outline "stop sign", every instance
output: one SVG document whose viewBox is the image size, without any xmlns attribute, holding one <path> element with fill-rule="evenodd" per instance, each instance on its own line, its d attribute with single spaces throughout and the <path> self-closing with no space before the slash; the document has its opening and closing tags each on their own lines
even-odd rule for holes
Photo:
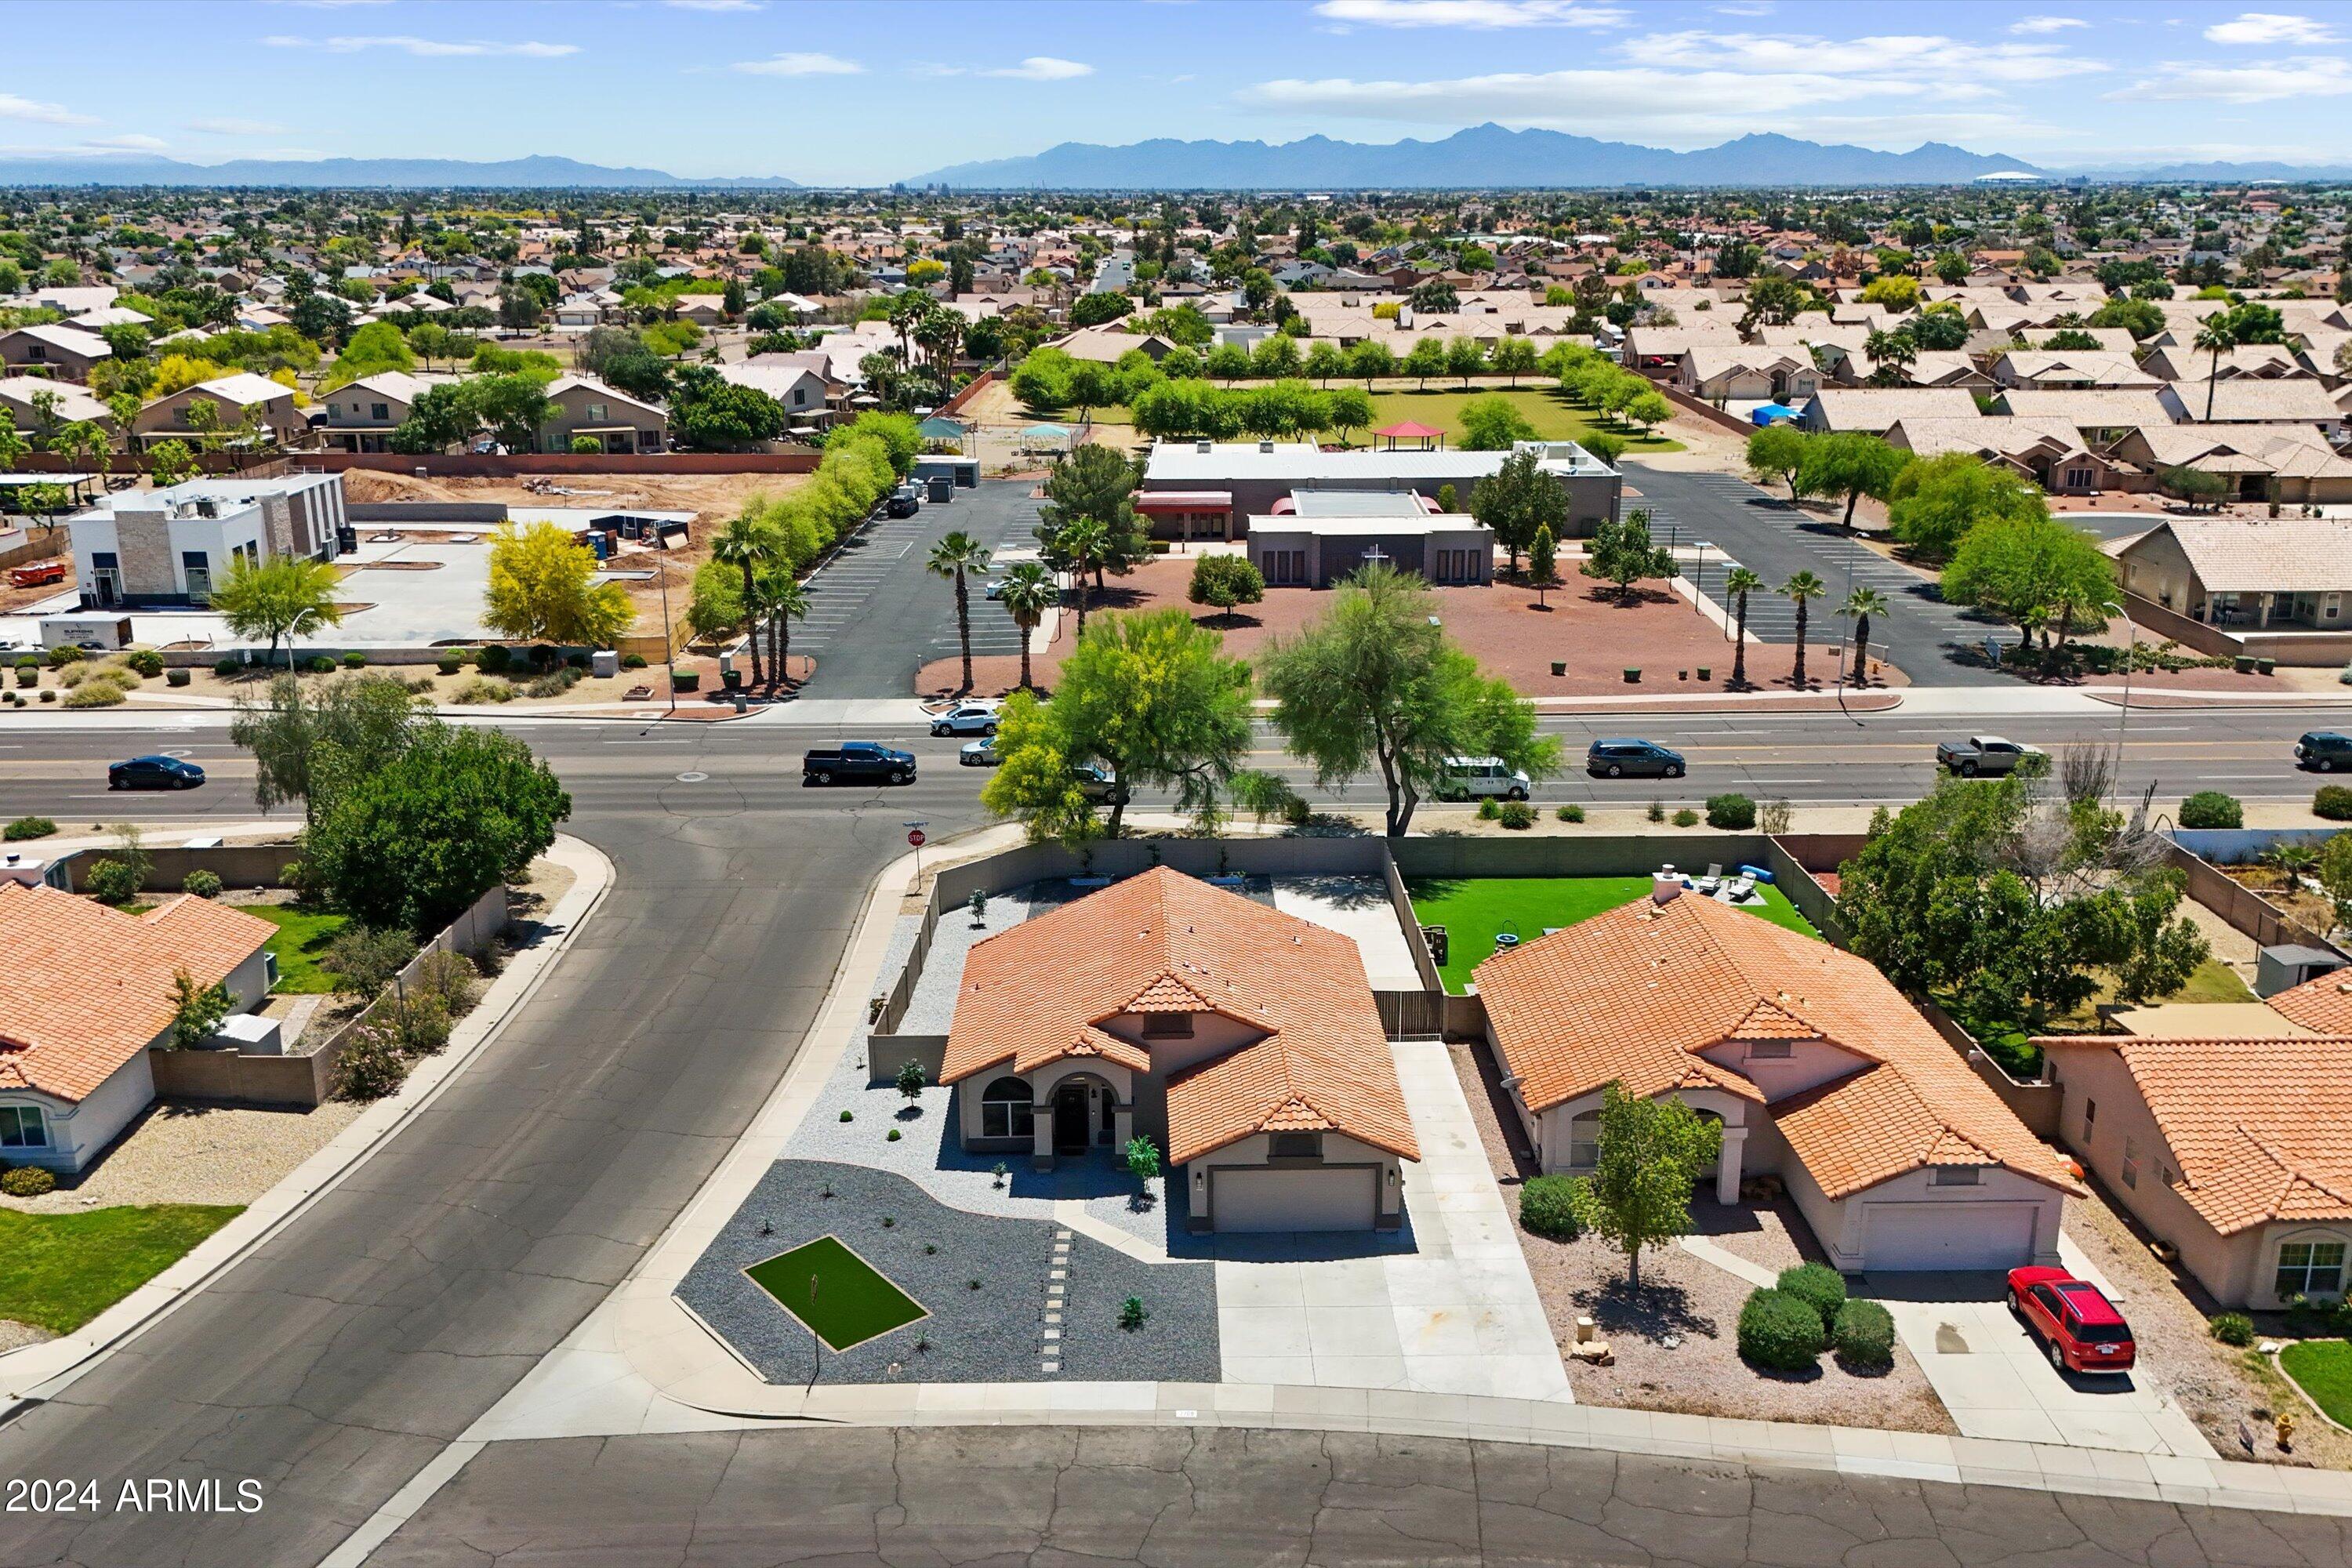
<svg viewBox="0 0 2352 1568">
<path fill-rule="evenodd" d="M 926 841 L 926 837 L 922 829 L 911 829 L 907 836 L 907 840 L 909 845 L 916 847 L 920 847 Z"/>
</svg>

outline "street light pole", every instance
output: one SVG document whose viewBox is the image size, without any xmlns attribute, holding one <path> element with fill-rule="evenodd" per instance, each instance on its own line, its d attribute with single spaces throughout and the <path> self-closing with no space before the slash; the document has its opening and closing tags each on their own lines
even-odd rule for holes
<svg viewBox="0 0 2352 1568">
<path fill-rule="evenodd" d="M 2122 616 L 2126 622 L 2128 636 L 2125 679 L 2118 713 L 2117 755 L 2112 775 L 2116 791 L 2119 798 L 2121 791 L 2120 772 L 2124 763 L 2126 741 L 2131 684 L 2136 660 L 2137 626 L 2120 602 L 2104 603 L 2102 610 Z"/>
</svg>

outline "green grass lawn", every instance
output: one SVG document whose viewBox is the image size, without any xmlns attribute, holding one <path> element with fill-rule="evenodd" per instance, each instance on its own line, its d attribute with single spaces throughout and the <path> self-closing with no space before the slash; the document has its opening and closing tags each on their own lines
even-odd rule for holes
<svg viewBox="0 0 2352 1568">
<path fill-rule="evenodd" d="M 341 978 L 323 965 L 326 949 L 349 921 L 343 914 L 308 911 L 284 905 L 240 905 L 244 911 L 270 921 L 279 929 L 267 944 L 277 958 L 279 980 L 275 991 L 279 994 L 327 994 L 339 990 Z"/>
<path fill-rule="evenodd" d="M 744 1271 L 783 1307 L 816 1332 L 829 1348 L 840 1352 L 929 1315 L 924 1309 L 838 1239 L 829 1235 L 751 1267 Z"/>
<path fill-rule="evenodd" d="M 1512 403 L 1542 439 L 1580 440 L 1598 429 L 1626 438 L 1629 455 L 1685 450 L 1683 443 L 1661 436 L 1643 437 L 1637 426 L 1613 424 L 1594 411 L 1585 409 L 1557 386 L 1523 386 L 1517 389 L 1480 387 L 1466 393 L 1433 379 L 1429 390 L 1381 391 L 1372 396 L 1375 428 L 1407 419 L 1444 429 L 1453 442 L 1462 439 L 1461 408 L 1471 397 L 1497 395 Z"/>
<path fill-rule="evenodd" d="M 2352 1426 L 2352 1342 L 2339 1339 L 2301 1342 L 2286 1345 L 2278 1355 L 2282 1366 L 2335 1422 Z"/>
<path fill-rule="evenodd" d="M 61 1335 L 74 1331 L 168 1267 L 242 1210 L 241 1206 L 161 1205 L 112 1206 L 78 1213 L 33 1215 L 0 1208 L 0 1317 L 30 1323 Z"/>
<path fill-rule="evenodd" d="M 1449 993 L 1464 994 L 1475 967 L 1494 953 L 1496 935 L 1507 929 L 1515 930 L 1523 940 L 1534 940 L 1548 928 L 1565 927 L 1648 895 L 1652 880 L 1646 876 L 1613 878 L 1409 879 L 1408 891 L 1420 924 L 1446 926 L 1450 951 L 1440 971 Z M 1811 937 L 1819 934 L 1777 888 L 1759 884 L 1767 904 L 1749 912 Z"/>
</svg>

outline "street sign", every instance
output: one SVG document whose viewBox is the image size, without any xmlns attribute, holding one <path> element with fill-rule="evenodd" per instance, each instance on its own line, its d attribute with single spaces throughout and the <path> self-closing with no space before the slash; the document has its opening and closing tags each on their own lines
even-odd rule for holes
<svg viewBox="0 0 2352 1568">
<path fill-rule="evenodd" d="M 926 837 L 922 830 L 918 828 L 909 830 L 907 836 L 907 841 L 911 847 L 919 847 L 925 844 Z"/>
</svg>

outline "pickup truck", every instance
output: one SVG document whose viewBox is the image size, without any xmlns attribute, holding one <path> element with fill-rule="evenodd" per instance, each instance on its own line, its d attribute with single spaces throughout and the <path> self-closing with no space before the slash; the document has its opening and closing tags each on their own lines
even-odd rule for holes
<svg viewBox="0 0 2352 1568">
<path fill-rule="evenodd" d="M 803 784 L 826 785 L 837 781 L 868 781 L 898 784 L 913 783 L 917 773 L 917 759 L 912 753 L 869 742 L 847 742 L 836 749 L 808 750 L 803 758 Z"/>
<path fill-rule="evenodd" d="M 1960 742 L 1938 743 L 1936 757 L 1938 766 L 1964 776 L 2008 774 L 2029 759 L 2043 757 L 2045 753 L 2039 748 L 2015 742 L 1998 736 L 1976 735 Z"/>
</svg>

